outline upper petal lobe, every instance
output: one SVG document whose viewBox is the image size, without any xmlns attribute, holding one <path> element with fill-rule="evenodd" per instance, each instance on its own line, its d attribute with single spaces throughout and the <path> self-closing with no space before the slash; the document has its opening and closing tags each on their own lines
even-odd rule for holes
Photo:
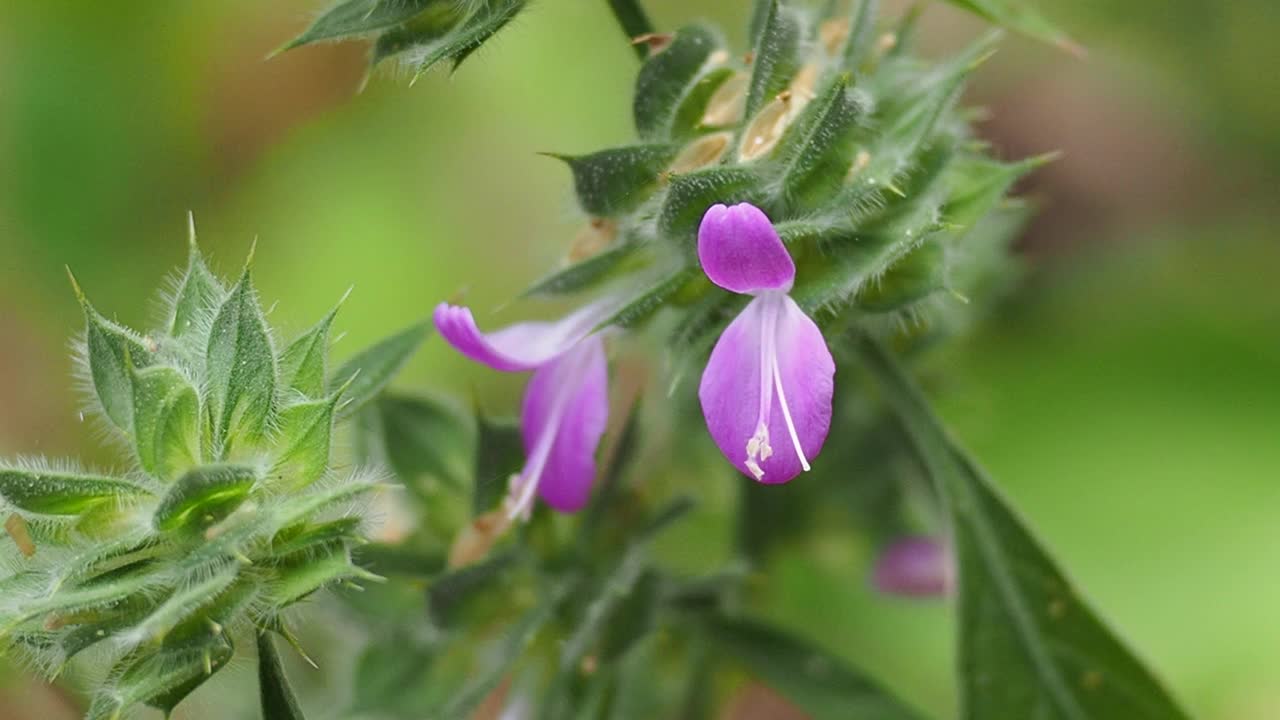
<svg viewBox="0 0 1280 720">
<path fill-rule="evenodd" d="M 698 234 L 698 255 L 703 270 L 714 283 L 730 291 L 745 294 L 766 290 L 789 290 L 794 279 L 795 269 L 794 263 L 769 219 L 760 209 L 747 202 L 730 207 L 720 204 L 714 205 L 703 215 Z"/>
<path fill-rule="evenodd" d="M 444 339 L 469 358 L 500 371 L 521 371 L 534 369 L 547 363 L 569 350 L 592 330 L 601 311 L 596 305 L 588 305 L 558 321 L 518 323 L 486 334 L 480 331 L 469 308 L 442 303 L 433 312 L 434 323 Z"/>
</svg>

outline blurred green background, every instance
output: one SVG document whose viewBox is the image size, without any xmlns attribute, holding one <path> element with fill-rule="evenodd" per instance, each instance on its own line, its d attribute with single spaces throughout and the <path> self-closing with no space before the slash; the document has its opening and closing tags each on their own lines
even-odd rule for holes
<svg viewBox="0 0 1280 720">
<path fill-rule="evenodd" d="M 1280 247 L 1280 91 L 1276 79 L 1280 6 L 1270 0 L 1205 3 L 1198 0 L 1051 0 L 1042 6 L 1091 50 L 1083 61 L 1015 37 L 979 72 L 969 100 L 991 111 L 981 131 L 1006 158 L 1061 149 L 1065 155 L 1025 185 L 1044 208 L 1021 245 L 1031 267 L 1026 281 L 982 330 L 933 360 L 947 377 L 937 396 L 942 411 L 1093 600 L 1201 719 L 1258 720 L 1280 717 Z M 65 347 L 82 322 L 62 266 L 70 266 L 99 309 L 133 325 L 146 324 L 152 288 L 185 257 L 186 212 L 194 211 L 202 243 L 223 273 L 234 273 L 257 236 L 257 281 L 278 326 L 299 331 L 353 284 L 356 291 L 342 311 L 339 356 L 425 315 L 435 303 L 464 289 L 487 325 L 544 308 L 503 306 L 562 256 L 580 223 L 564 168 L 534 151 L 583 152 L 626 141 L 631 136 L 629 98 L 636 62 L 601 0 L 542 0 L 451 78 L 437 72 L 409 88 L 404 78 L 382 72 L 360 93 L 365 48 L 355 44 L 307 48 L 267 61 L 266 54 L 303 28 L 324 0 L 92 3 L 81 0 L 0 3 L 0 455 L 35 454 L 110 459 L 89 422 L 81 422 Z M 945 605 L 884 599 L 867 589 L 871 549 L 836 538 L 779 558 L 768 576 L 769 615 L 845 654 L 928 710 L 950 713 L 949 622 Z M 488 407 L 514 409 L 521 380 L 471 366 L 433 341 L 403 376 L 404 385 L 479 395 Z M 65 717 L 61 696 L 0 668 L 0 718 Z M 652 15 L 663 29 L 700 17 L 721 21 L 739 41 L 745 9 L 725 0 L 649 0 Z M 922 41 L 928 54 L 954 48 L 979 31 L 981 25 L 945 6 L 927 14 Z"/>
</svg>

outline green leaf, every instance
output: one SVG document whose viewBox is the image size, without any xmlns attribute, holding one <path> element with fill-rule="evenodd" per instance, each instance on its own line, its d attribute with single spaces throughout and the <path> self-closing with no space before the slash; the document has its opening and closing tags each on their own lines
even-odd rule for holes
<svg viewBox="0 0 1280 720">
<path fill-rule="evenodd" d="M 873 282 L 864 286 L 856 299 L 857 305 L 864 310 L 880 313 L 896 311 L 916 302 L 945 287 L 946 283 L 946 265 L 944 248 L 940 242 L 931 239 L 925 241 L 898 260 Z"/>
<path fill-rule="evenodd" d="M 428 687 L 428 674 L 437 655 L 436 649 L 431 643 L 422 641 L 411 634 L 375 637 L 361 655 L 356 665 L 351 715 L 387 715 L 391 717 L 414 716 L 418 692 Z"/>
<path fill-rule="evenodd" d="M 613 326 L 624 328 L 634 328 L 649 318 L 690 282 L 696 276 L 697 270 L 687 267 L 670 275 L 645 289 L 626 303 L 605 320 L 598 324 L 598 328 Z"/>
<path fill-rule="evenodd" d="M 168 327 L 170 336 L 178 340 L 199 328 L 212 317 L 225 298 L 226 290 L 208 268 L 195 242 L 194 222 L 191 227 L 188 265 L 180 281 L 170 307 Z"/>
<path fill-rule="evenodd" d="M 345 546 L 329 546 L 282 569 L 271 584 L 264 598 L 273 608 L 285 608 L 305 598 L 324 587 L 336 582 L 357 578 L 381 580 L 352 564 L 349 551 Z"/>
<path fill-rule="evenodd" d="M 783 159 L 784 167 L 781 174 L 782 191 L 792 212 L 798 213 L 814 208 L 834 196 L 844 181 L 854 156 L 856 135 L 865 109 L 848 87 L 848 76 L 838 78 L 822 94 L 806 107 L 805 113 L 781 140 L 775 153 Z"/>
<path fill-rule="evenodd" d="M 329 384 L 330 392 L 335 392 L 350 383 L 344 395 L 348 400 L 344 405 L 339 415 L 343 418 L 349 417 L 362 406 L 377 396 L 403 367 L 429 334 L 430 321 L 421 321 L 369 347 L 352 357 L 335 372 Z"/>
<path fill-rule="evenodd" d="M 146 367 L 150 362 L 155 346 L 134 332 L 103 317 L 88 301 L 72 276 L 73 289 L 83 309 L 86 320 L 85 352 L 94 389 L 106 416 L 115 426 L 127 434 L 132 432 L 133 406 L 132 369 Z"/>
<path fill-rule="evenodd" d="M 454 5 L 456 0 L 345 0 L 326 12 L 302 34 L 282 49 L 286 50 L 323 40 L 349 38 L 395 27 L 436 6 Z"/>
<path fill-rule="evenodd" d="M 87 714 L 87 720 L 118 720 L 124 710 L 140 702 L 156 707 L 167 714 L 214 673 L 226 665 L 234 654 L 234 646 L 225 634 L 209 635 L 197 642 L 162 648 L 153 652 L 138 651 L 127 656 L 110 672 L 115 681 L 108 691 L 96 694 Z"/>
<path fill-rule="evenodd" d="M 850 718 L 865 718 L 879 720 L 920 720 L 921 716 L 857 670 L 846 664 L 842 659 L 799 638 L 764 624 L 749 620 L 721 618 L 703 623 L 710 638 L 720 649 L 721 654 L 740 662 L 767 684 L 785 695 L 815 720 L 846 720 Z M 1035 717 L 1028 715 L 993 715 L 989 717 Z"/>
<path fill-rule="evenodd" d="M 172 367 L 154 366 L 135 372 L 132 379 L 134 394 L 134 441 L 140 465 L 149 474 L 158 479 L 168 480 L 187 471 L 200 462 L 200 414 L 198 393 L 182 374 Z"/>
<path fill-rule="evenodd" d="M 475 3 L 476 11 L 451 32 L 441 38 L 414 44 L 413 48 L 420 56 L 415 59 L 415 77 L 423 74 L 442 61 L 450 60 L 454 72 L 462 62 L 518 15 L 527 6 L 527 0 L 488 0 L 483 3 Z"/>
<path fill-rule="evenodd" d="M 331 456 L 331 441 L 335 411 L 340 395 L 336 393 L 331 398 L 300 403 L 284 408 L 279 414 L 276 444 L 280 449 L 271 470 L 272 478 L 284 488 L 295 490 L 308 486 L 321 478 L 329 468 Z"/>
<path fill-rule="evenodd" d="M 281 659 L 268 632 L 260 632 L 257 639 L 258 653 L 258 677 L 263 720 L 305 720 L 295 695 L 287 680 Z"/>
<path fill-rule="evenodd" d="M 166 531 L 196 527 L 206 527 L 227 516 L 246 499 L 259 478 L 253 467 L 237 465 L 207 465 L 193 469 L 181 477 L 164 497 L 154 513 L 153 522 L 156 528 Z"/>
<path fill-rule="evenodd" d="M 932 147 L 917 159 L 918 165 L 905 192 L 906 198 L 892 203 L 881 212 L 866 221 L 856 232 L 849 228 L 829 233 L 825 245 L 827 256 L 821 259 L 821 264 L 808 269 L 790 294 L 810 314 L 823 309 L 829 313 L 845 307 L 868 282 L 883 275 L 896 263 L 921 244 L 930 234 L 941 228 L 941 209 L 946 199 L 945 171 L 952 156 L 950 146 Z"/>
<path fill-rule="evenodd" d="M 370 68 L 374 67 L 384 59 L 415 48 L 439 41 L 456 28 L 466 15 L 466 5 L 462 2 L 434 2 L 422 13 L 403 24 L 390 29 L 380 35 L 374 45 L 370 60 Z"/>
<path fill-rule="evenodd" d="M 801 40 L 801 24 L 791 10 L 783 6 L 781 0 L 768 0 L 762 23 L 754 40 L 751 81 L 749 85 L 745 107 L 745 117 L 751 118 L 770 100 L 785 89 L 798 69 Z"/>
<path fill-rule="evenodd" d="M 105 500 L 117 501 L 149 495 L 146 489 L 124 480 L 102 476 L 65 471 L 15 468 L 0 468 L 0 497 L 11 506 L 26 512 L 45 515 L 77 515 Z"/>
<path fill-rule="evenodd" d="M 624 242 L 616 247 L 611 248 L 556 272 L 540 280 L 524 292 L 523 296 L 568 294 L 590 289 L 626 271 L 633 270 L 651 260 L 649 254 L 638 252 L 642 246 L 636 242 Z"/>
<path fill-rule="evenodd" d="M 1153 676 L 1090 609 L 1032 533 L 998 493 L 987 476 L 947 432 L 913 382 L 883 348 L 867 339 L 859 344 L 861 356 L 878 381 L 887 402 L 908 433 L 945 503 L 959 567 L 958 595 L 959 661 L 963 718 L 1046 718 L 1069 720 L 1175 720 L 1188 717 Z"/>
<path fill-rule="evenodd" d="M 686 96 L 692 91 L 710 56 L 721 43 L 713 31 L 702 25 L 691 25 L 678 29 L 667 47 L 647 59 L 638 73 L 634 89 L 633 114 L 636 129 L 641 138 L 660 139 L 670 137 L 677 112 Z"/>
<path fill-rule="evenodd" d="M 450 571 L 435 578 L 428 589 L 429 607 L 431 618 L 439 626 L 444 627 L 455 623 L 466 604 L 479 593 L 483 593 L 504 574 L 521 560 L 521 554 L 514 549 L 493 555 L 480 563 Z"/>
<path fill-rule="evenodd" d="M 281 354 L 278 364 L 281 386 L 296 390 L 311 399 L 319 399 L 325 396 L 329 337 L 332 323 L 345 297 L 321 320 L 293 341 Z"/>
<path fill-rule="evenodd" d="M 945 0 L 951 4 L 968 11 L 996 24 L 1044 42 L 1052 44 L 1077 56 L 1084 56 L 1084 49 L 1040 13 L 1030 6 L 1029 0 Z"/>
<path fill-rule="evenodd" d="M 865 185 L 874 188 L 891 188 L 903 173 L 911 170 L 912 161 L 921 148 L 927 145 L 948 112 L 952 110 L 969 74 L 994 53 L 1002 33 L 994 31 L 984 35 L 955 57 L 917 78 L 907 80 L 888 73 L 888 85 L 879 89 L 883 102 L 876 115 L 876 122 L 883 128 L 870 144 L 868 164 L 857 173 L 852 187 L 860 191 Z"/>
<path fill-rule="evenodd" d="M 454 487 L 461 487 L 469 475 L 470 450 L 474 441 L 468 423 L 453 410 L 438 402 L 419 396 L 384 394 L 377 402 L 377 409 L 381 416 L 388 462 L 407 487 L 413 490 L 421 490 L 421 478 L 426 475 L 439 479 Z"/>
<path fill-rule="evenodd" d="M 849 36 L 844 47 L 844 67 L 851 71 L 857 71 L 864 59 L 874 37 L 879 10 L 879 0 L 859 0 L 856 12 L 851 19 L 851 26 Z"/>
<path fill-rule="evenodd" d="M 472 498 L 473 515 L 479 516 L 495 508 L 506 493 L 510 477 L 519 472 L 525 460 L 524 449 L 518 421 L 514 419 L 494 419 L 477 410 L 477 436 L 474 466 L 474 482 Z"/>
<path fill-rule="evenodd" d="M 247 270 L 219 310 L 212 327 L 206 355 L 206 393 L 207 412 L 212 424 L 212 439 L 215 457 L 226 457 L 243 443 L 256 444 L 266 436 L 274 406 L 276 386 L 276 363 L 266 324 Z"/>
<path fill-rule="evenodd" d="M 750 169 L 739 167 L 714 167 L 673 176 L 662 206 L 658 222 L 660 236 L 676 244 L 690 260 L 696 257 L 696 234 L 703 215 L 713 204 L 720 203 L 728 205 L 740 202 L 759 202 L 763 192 L 759 176 Z"/>
<path fill-rule="evenodd" d="M 1031 171 L 1054 159 L 1057 155 L 1049 154 L 1025 159 L 1014 163 L 1005 163 L 981 156 L 962 156 L 949 169 L 953 189 L 943 209 L 943 215 L 948 222 L 966 228 L 982 219 L 1003 200 L 1012 184 Z"/>
<path fill-rule="evenodd" d="M 576 193 L 580 207 L 588 214 L 601 217 L 613 217 L 628 212 L 647 199 L 658 186 L 661 174 L 676 155 L 677 148 L 664 144 L 647 144 L 609 149 L 582 156 L 552 155 L 568 164 L 573 174 Z"/>
</svg>

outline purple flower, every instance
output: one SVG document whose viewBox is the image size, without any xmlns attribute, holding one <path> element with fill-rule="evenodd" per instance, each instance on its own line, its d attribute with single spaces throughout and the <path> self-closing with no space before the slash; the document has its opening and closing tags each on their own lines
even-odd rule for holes
<svg viewBox="0 0 1280 720">
<path fill-rule="evenodd" d="M 877 589 L 885 594 L 915 597 L 936 597 L 948 593 L 953 585 L 954 569 L 950 552 L 943 544 L 930 537 L 914 536 L 899 539 L 884 550 L 877 562 L 874 572 L 874 583 Z"/>
<path fill-rule="evenodd" d="M 830 426 L 835 365 L 820 330 L 788 294 L 795 276 L 795 265 L 768 218 L 759 208 L 745 202 L 729 208 L 719 203 L 706 212 L 699 227 L 698 252 L 703 270 L 714 283 L 733 292 L 755 296 L 719 338 L 702 376 L 699 396 L 709 431 L 723 454 L 743 473 L 764 483 L 783 483 L 810 469 L 809 460 L 820 452 Z"/>
<path fill-rule="evenodd" d="M 445 339 L 466 357 L 501 371 L 534 371 L 522 404 L 521 429 L 527 459 L 523 470 L 512 482 L 508 511 L 510 517 L 529 515 L 535 493 L 556 510 L 570 513 L 586 505 L 595 476 L 595 451 L 607 424 L 607 363 L 602 339 L 591 331 L 604 319 L 608 308 L 601 304 L 589 305 L 556 322 L 519 323 L 487 334 L 480 332 L 469 309 L 442 302 L 434 311 L 434 324 Z"/>
</svg>

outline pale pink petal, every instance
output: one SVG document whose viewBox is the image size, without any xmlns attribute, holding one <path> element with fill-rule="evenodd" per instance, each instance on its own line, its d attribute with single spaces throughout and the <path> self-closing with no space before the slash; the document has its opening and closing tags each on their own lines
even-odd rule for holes
<svg viewBox="0 0 1280 720">
<path fill-rule="evenodd" d="M 703 270 L 714 283 L 732 292 L 747 294 L 765 290 L 790 290 L 795 274 L 794 263 L 769 219 L 760 209 L 747 202 L 730 207 L 720 204 L 714 205 L 703 215 L 698 234 L 698 255 Z"/>
<path fill-rule="evenodd" d="M 581 509 L 587 502 L 596 473 L 595 453 L 608 419 L 607 363 L 603 342 L 598 336 L 590 336 L 556 360 L 535 372 L 526 392 L 522 410 L 521 427 L 528 460 L 519 483 L 536 482 L 539 495 L 547 504 L 564 513 Z"/>
<path fill-rule="evenodd" d="M 585 337 L 603 316 L 599 305 L 588 305 L 558 321 L 518 323 L 489 333 L 481 333 L 469 308 L 442 303 L 434 311 L 433 320 L 442 337 L 468 358 L 502 371 L 521 371 L 534 369 L 547 363 L 568 350 Z"/>
<path fill-rule="evenodd" d="M 708 429 L 724 456 L 745 474 L 766 483 L 784 483 L 804 470 L 804 462 L 796 450 L 797 443 L 805 458 L 811 461 L 820 452 L 830 427 L 835 365 L 820 330 L 789 297 L 772 291 L 755 298 L 725 330 L 713 350 L 702 377 L 699 394 Z M 760 476 L 750 467 L 748 446 L 762 420 L 762 392 L 771 396 L 765 419 L 769 452 L 757 458 Z M 762 377 L 762 366 L 772 352 L 778 373 Z M 795 431 L 794 437 L 787 422 L 788 411 Z"/>
<path fill-rule="evenodd" d="M 947 594 L 952 587 L 954 572 L 953 560 L 946 546 L 933 538 L 917 536 L 899 539 L 886 548 L 881 554 L 874 571 L 874 583 L 877 589 L 886 594 L 913 597 L 935 597 Z"/>
</svg>

